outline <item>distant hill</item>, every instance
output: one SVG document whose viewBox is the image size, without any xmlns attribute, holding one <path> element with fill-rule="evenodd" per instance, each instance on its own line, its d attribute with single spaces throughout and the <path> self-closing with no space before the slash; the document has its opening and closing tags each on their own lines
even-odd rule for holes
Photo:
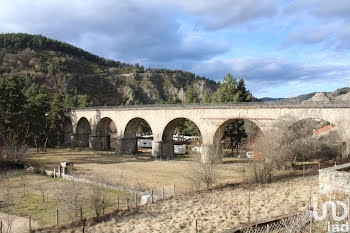
<svg viewBox="0 0 350 233">
<path fill-rule="evenodd" d="M 262 97 L 264 98 L 260 98 L 259 100 L 264 102 L 277 101 L 283 100 L 285 98 L 278 98 L 266 97 Z"/>
<path fill-rule="evenodd" d="M 274 101 L 287 101 L 285 102 L 292 101 L 312 101 L 316 102 L 339 101 L 350 101 L 350 88 L 348 87 L 343 87 L 345 88 L 340 88 L 332 92 L 315 92 L 307 94 L 305 94 L 290 98 L 272 98 L 268 97 L 260 98 L 260 100 L 265 102 Z"/>
<path fill-rule="evenodd" d="M 41 35 L 32 35 L 20 33 L 13 33 L 9 34 L 0 34 L 0 78 L 15 74 L 25 77 L 27 82 L 34 82 L 45 88 L 51 96 L 56 92 L 60 92 L 67 95 L 85 96 L 95 105 L 145 104 L 151 104 L 165 102 L 173 103 L 178 102 L 185 102 L 187 91 L 192 88 L 197 94 L 199 101 L 202 97 L 202 93 L 206 89 L 211 93 L 215 92 L 218 86 L 216 82 L 203 77 L 197 76 L 193 73 L 178 70 L 156 69 L 146 69 L 138 64 L 128 64 L 117 61 L 106 59 L 95 55 L 69 44 L 55 40 L 50 39 Z"/>
</svg>

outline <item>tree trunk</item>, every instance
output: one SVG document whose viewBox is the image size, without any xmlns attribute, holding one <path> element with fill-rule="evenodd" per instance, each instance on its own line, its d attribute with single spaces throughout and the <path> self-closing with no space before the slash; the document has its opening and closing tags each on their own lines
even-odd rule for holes
<svg viewBox="0 0 350 233">
<path fill-rule="evenodd" d="M 48 140 L 48 136 L 45 140 L 44 147 L 44 152 L 46 152 L 47 142 Z"/>
<path fill-rule="evenodd" d="M 34 137 L 34 141 L 37 153 L 39 153 L 38 145 L 37 144 L 36 137 Z"/>
<path fill-rule="evenodd" d="M 231 146 L 232 158 L 234 155 L 234 143 L 232 134 L 230 136 Z"/>
</svg>

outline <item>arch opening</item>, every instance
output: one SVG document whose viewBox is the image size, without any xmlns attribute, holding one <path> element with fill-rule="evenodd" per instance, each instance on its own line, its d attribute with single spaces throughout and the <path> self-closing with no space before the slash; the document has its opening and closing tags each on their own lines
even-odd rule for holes
<svg viewBox="0 0 350 233">
<path fill-rule="evenodd" d="M 124 142 L 129 149 L 127 149 L 128 153 L 134 154 L 139 153 L 146 153 L 150 154 L 152 147 L 152 143 L 153 137 L 152 130 L 150 126 L 147 121 L 142 118 L 134 118 L 130 120 L 126 126 L 124 133 Z"/>
<path fill-rule="evenodd" d="M 91 127 L 89 121 L 84 117 L 82 117 L 78 122 L 77 127 L 76 134 L 77 132 L 76 138 L 76 142 L 79 147 L 89 147 L 89 140 L 91 133 Z"/>
<path fill-rule="evenodd" d="M 94 147 L 95 149 L 104 150 L 108 150 L 114 148 L 115 148 L 115 143 L 117 136 L 117 130 L 115 124 L 112 119 L 111 119 L 107 117 L 101 119 L 98 123 L 96 127 L 96 132 L 94 140 Z"/>
<path fill-rule="evenodd" d="M 348 152 L 348 146 L 346 141 L 342 136 L 338 127 L 332 123 L 326 120 L 318 118 L 306 118 L 301 120 L 295 121 L 290 125 L 288 130 L 289 134 L 290 141 L 294 141 L 299 146 L 293 151 L 295 155 L 294 158 L 290 158 L 290 163 L 294 164 L 299 161 L 310 161 L 329 160 L 333 159 L 335 160 L 343 158 Z"/>
<path fill-rule="evenodd" d="M 164 158 L 172 158 L 176 155 L 182 155 L 186 154 L 199 153 L 201 152 L 202 138 L 200 130 L 198 126 L 192 121 L 186 118 L 176 118 L 169 122 L 166 126 L 163 131 L 162 138 L 162 149 L 161 156 Z"/>
<path fill-rule="evenodd" d="M 215 145 L 221 148 L 224 157 L 250 158 L 257 157 L 259 153 L 255 150 L 255 144 L 259 137 L 263 135 L 261 130 L 253 121 L 246 119 L 230 119 L 222 123 L 217 129 L 213 141 Z"/>
<path fill-rule="evenodd" d="M 71 118 L 65 117 L 63 126 L 64 138 L 64 145 L 66 146 L 71 145 L 72 141 L 71 142 L 71 138 L 73 134 L 73 125 L 71 120 L 69 119 Z"/>
</svg>

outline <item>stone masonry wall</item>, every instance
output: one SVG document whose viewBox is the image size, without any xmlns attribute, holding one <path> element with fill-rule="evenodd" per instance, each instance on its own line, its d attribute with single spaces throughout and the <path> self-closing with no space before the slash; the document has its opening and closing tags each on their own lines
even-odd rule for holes
<svg viewBox="0 0 350 233">
<path fill-rule="evenodd" d="M 325 193 L 335 191 L 340 191 L 350 193 L 350 163 L 345 164 L 322 169 L 319 170 L 319 179 L 320 191 L 321 193 Z M 349 170 L 347 171 L 341 171 L 343 170 Z"/>
</svg>

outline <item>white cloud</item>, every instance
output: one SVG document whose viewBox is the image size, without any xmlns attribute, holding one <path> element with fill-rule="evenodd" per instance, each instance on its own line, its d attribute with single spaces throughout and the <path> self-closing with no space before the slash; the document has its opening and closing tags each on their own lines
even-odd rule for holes
<svg viewBox="0 0 350 233">
<path fill-rule="evenodd" d="M 323 89 L 331 87 L 342 87 L 350 82 L 350 65 L 331 65 L 327 64 L 323 65 L 307 65 L 300 63 L 290 62 L 284 59 L 272 58 L 259 58 L 245 57 L 247 58 L 231 59 L 213 59 L 198 64 L 192 70 L 199 70 L 201 75 L 205 75 L 220 80 L 225 76 L 227 72 L 238 78 L 245 78 L 248 87 L 256 96 L 261 97 L 266 96 L 270 94 L 274 97 L 282 97 L 291 96 L 299 91 L 292 89 L 296 87 L 294 84 L 298 83 L 299 87 L 304 86 L 304 92 L 299 92 L 298 94 L 306 93 L 306 89 L 315 91 L 315 88 L 323 86 Z M 287 94 L 286 87 L 292 88 L 291 89 Z"/>
<path fill-rule="evenodd" d="M 180 25 L 176 20 L 179 14 L 179 10 L 167 5 L 152 4 L 139 1 L 129 1 L 125 0 L 115 1 L 59 1 L 55 0 L 49 1 L 40 0 L 36 1 L 25 1 L 16 0 L 4 3 L 0 9 L 0 32 L 23 32 L 41 34 L 57 39 L 69 42 L 100 55 L 125 61 L 141 60 L 145 62 L 168 62 L 180 60 L 196 60 L 207 59 L 227 51 L 229 44 L 224 41 L 213 41 L 203 37 L 193 36 L 190 31 L 186 34 L 180 30 Z"/>
</svg>

